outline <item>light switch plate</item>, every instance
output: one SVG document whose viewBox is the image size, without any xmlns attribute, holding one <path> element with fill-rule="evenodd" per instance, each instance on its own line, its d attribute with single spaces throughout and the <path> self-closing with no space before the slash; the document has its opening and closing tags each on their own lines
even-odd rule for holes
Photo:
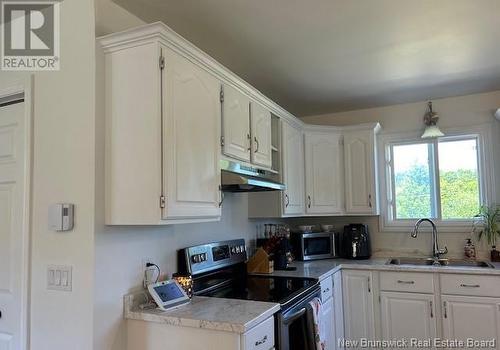
<svg viewBox="0 0 500 350">
<path fill-rule="evenodd" d="M 72 266 L 56 265 L 49 265 L 47 269 L 47 289 L 52 290 L 68 291 L 72 291 Z"/>
</svg>

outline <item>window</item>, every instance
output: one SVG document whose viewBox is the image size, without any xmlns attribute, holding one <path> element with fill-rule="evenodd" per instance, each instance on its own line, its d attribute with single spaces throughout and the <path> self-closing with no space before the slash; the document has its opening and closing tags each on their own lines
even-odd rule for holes
<svg viewBox="0 0 500 350">
<path fill-rule="evenodd" d="M 484 201 L 480 162 L 481 157 L 479 151 L 480 139 L 479 135 L 462 135 L 453 137 L 446 137 L 432 140 L 398 141 L 388 142 L 386 147 L 387 181 L 387 220 L 394 222 L 428 217 L 444 222 L 454 222 L 472 219 L 478 212 L 480 206 Z"/>
</svg>

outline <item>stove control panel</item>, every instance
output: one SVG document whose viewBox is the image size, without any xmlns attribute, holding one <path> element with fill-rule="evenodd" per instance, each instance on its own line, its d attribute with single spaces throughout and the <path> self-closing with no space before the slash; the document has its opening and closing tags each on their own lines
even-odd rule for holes
<svg viewBox="0 0 500 350">
<path fill-rule="evenodd" d="M 237 240 L 224 241 L 186 248 L 178 251 L 178 258 L 179 272 L 184 273 L 189 273 L 193 275 L 211 271 L 224 267 L 233 265 L 245 262 L 247 258 L 247 254 L 245 242 L 242 238 Z"/>
</svg>

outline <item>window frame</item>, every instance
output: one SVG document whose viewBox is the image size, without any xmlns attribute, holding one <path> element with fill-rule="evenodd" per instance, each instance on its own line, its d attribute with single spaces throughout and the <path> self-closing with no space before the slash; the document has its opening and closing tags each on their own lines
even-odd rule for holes
<svg viewBox="0 0 500 350">
<path fill-rule="evenodd" d="M 394 198 L 393 191 L 395 187 L 394 178 L 392 174 L 393 145 L 398 145 L 424 143 L 431 143 L 435 145 L 432 154 L 432 159 L 434 166 L 430 168 L 432 181 L 431 185 L 436 191 L 430 208 L 436 216 L 434 220 L 442 232 L 471 232 L 473 219 L 464 219 L 442 220 L 440 204 L 439 161 L 438 156 L 439 148 L 435 146 L 440 140 L 450 141 L 476 138 L 477 142 L 479 189 L 480 205 L 489 205 L 495 196 L 493 165 L 493 150 L 491 132 L 491 123 L 469 127 L 453 128 L 442 128 L 445 136 L 438 139 L 429 140 L 421 139 L 421 131 L 417 132 L 386 133 L 379 135 L 378 168 L 381 199 L 381 214 L 379 218 L 379 223 L 381 230 L 389 232 L 405 232 L 413 226 L 417 219 L 396 219 L 396 209 L 392 202 Z"/>
</svg>

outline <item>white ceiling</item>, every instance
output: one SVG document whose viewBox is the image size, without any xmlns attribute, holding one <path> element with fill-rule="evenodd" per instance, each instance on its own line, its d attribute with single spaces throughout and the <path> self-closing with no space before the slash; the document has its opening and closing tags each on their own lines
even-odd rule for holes
<svg viewBox="0 0 500 350">
<path fill-rule="evenodd" d="M 300 116 L 403 103 L 500 89 L 500 0 L 182 0 L 113 0 L 118 4 L 147 22 L 162 21 L 290 111 Z"/>
</svg>

